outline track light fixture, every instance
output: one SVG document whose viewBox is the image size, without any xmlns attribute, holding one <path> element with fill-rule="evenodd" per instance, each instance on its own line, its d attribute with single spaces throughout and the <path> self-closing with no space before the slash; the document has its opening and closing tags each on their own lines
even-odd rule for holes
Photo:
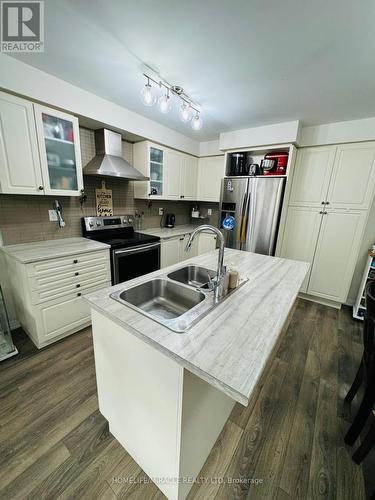
<svg viewBox="0 0 375 500">
<path fill-rule="evenodd" d="M 144 86 L 141 90 L 141 99 L 144 104 L 149 107 L 155 105 L 156 99 L 151 82 L 162 91 L 162 95 L 157 99 L 159 110 L 165 114 L 171 111 L 172 107 L 172 102 L 171 95 L 179 99 L 181 103 L 179 113 L 180 119 L 184 122 L 188 122 L 190 121 L 192 129 L 197 131 L 201 129 L 203 125 L 200 109 L 189 97 L 180 86 L 173 86 L 162 80 L 157 81 L 143 72 L 143 76 L 146 78 L 146 82 Z"/>
</svg>

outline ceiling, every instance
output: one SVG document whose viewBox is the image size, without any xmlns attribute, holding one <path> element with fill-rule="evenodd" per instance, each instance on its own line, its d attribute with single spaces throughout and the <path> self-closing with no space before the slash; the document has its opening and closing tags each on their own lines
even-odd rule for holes
<svg viewBox="0 0 375 500">
<path fill-rule="evenodd" d="M 220 132 L 298 119 L 306 125 L 310 125 L 375 116 L 375 2 L 371 0 L 282 0 L 191 0 L 187 2 L 167 0 L 49 0 L 45 4 L 45 52 L 41 54 L 22 54 L 14 57 L 165 125 L 200 141 L 216 139 Z M 142 62 L 149 65 L 170 83 L 181 85 L 191 97 L 201 105 L 204 128 L 197 132 L 179 120 L 176 100 L 172 113 L 163 116 L 156 108 L 146 108 L 140 100 L 139 93 L 144 82 Z"/>
</svg>

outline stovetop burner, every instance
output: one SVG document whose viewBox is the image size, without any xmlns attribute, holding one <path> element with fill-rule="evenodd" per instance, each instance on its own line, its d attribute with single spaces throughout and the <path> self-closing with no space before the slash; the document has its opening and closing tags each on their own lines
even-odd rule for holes
<svg viewBox="0 0 375 500">
<path fill-rule="evenodd" d="M 160 238 L 155 236 L 139 233 L 134 231 L 133 222 L 133 216 L 129 215 L 124 216 L 104 217 L 86 217 L 82 219 L 83 235 L 88 238 L 105 243 L 111 246 L 112 249 L 119 248 L 125 248 L 155 242 L 160 240 Z"/>
</svg>

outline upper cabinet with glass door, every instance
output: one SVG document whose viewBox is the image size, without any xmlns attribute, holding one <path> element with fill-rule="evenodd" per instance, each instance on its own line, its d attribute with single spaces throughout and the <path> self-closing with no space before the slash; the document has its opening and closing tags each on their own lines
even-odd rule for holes
<svg viewBox="0 0 375 500">
<path fill-rule="evenodd" d="M 79 136 L 79 128 L 78 119 L 71 115 L 45 107 L 38 105 L 34 105 L 35 116 L 39 147 L 43 180 L 44 193 L 52 195 L 63 195 L 70 196 L 79 195 L 83 187 L 82 167 L 81 158 Z"/>
<path fill-rule="evenodd" d="M 161 199 L 167 196 L 166 186 L 167 174 L 166 170 L 167 154 L 167 148 L 155 144 L 148 141 L 144 141 L 133 144 L 133 160 L 134 166 L 150 179 L 149 181 L 138 181 L 134 183 L 134 194 L 136 198 L 152 198 Z"/>
<path fill-rule="evenodd" d="M 150 165 L 150 194 L 154 196 L 163 196 L 164 192 L 164 174 L 165 156 L 165 152 L 161 149 L 150 145 L 149 153 Z"/>
</svg>

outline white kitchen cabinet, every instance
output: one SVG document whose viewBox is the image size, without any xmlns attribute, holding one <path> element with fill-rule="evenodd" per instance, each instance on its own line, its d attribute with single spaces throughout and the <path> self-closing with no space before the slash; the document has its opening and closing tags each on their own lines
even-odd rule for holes
<svg viewBox="0 0 375 500">
<path fill-rule="evenodd" d="M 134 184 L 134 194 L 135 198 L 151 199 L 190 200 L 196 200 L 197 173 L 198 167 L 196 158 L 192 156 L 146 141 L 142 141 L 133 145 L 133 165 L 148 177 L 150 177 L 150 181 L 139 181 Z"/>
<path fill-rule="evenodd" d="M 172 238 L 164 239 L 161 240 L 161 269 L 175 264 L 180 261 L 180 236 Z"/>
<path fill-rule="evenodd" d="M 197 201 L 219 202 L 220 198 L 221 182 L 225 174 L 224 156 L 215 156 L 211 157 L 198 158 L 197 198 Z"/>
<path fill-rule="evenodd" d="M 183 158 L 182 167 L 180 177 L 180 196 L 185 200 L 196 200 L 197 192 L 198 159 L 192 156 L 185 155 Z"/>
<path fill-rule="evenodd" d="M 78 119 L 71 115 L 49 108 L 35 104 L 34 109 L 43 181 L 44 193 L 48 195 L 56 195 L 75 196 L 80 195 L 83 188 L 83 180 Z"/>
<path fill-rule="evenodd" d="M 217 238 L 215 235 L 207 233 L 200 233 L 198 236 L 198 245 L 197 254 L 199 255 L 206 252 L 212 251 L 216 249 L 216 244 Z"/>
<path fill-rule="evenodd" d="M 327 194 L 336 152 L 336 147 L 329 146 L 327 147 L 322 147 L 304 148 L 298 151 L 292 184 L 289 204 L 296 206 L 313 206 L 317 207 L 327 200 Z"/>
<path fill-rule="evenodd" d="M 286 223 L 281 251 L 281 256 L 285 258 L 304 261 L 312 264 L 314 257 L 315 249 L 320 227 L 322 220 L 321 210 L 313 207 L 299 207 L 289 206 L 287 214 Z M 310 275 L 309 271 L 301 287 L 301 292 L 306 292 Z"/>
<path fill-rule="evenodd" d="M 22 263 L 9 255 L 6 255 L 10 281 L 18 318 L 21 325 L 37 347 L 41 348 L 57 340 L 73 333 L 90 324 L 90 309 L 87 303 L 83 298 L 84 294 L 92 292 L 111 285 L 109 250 L 96 250 L 96 251 L 43 260 L 32 263 Z"/>
<path fill-rule="evenodd" d="M 348 212 L 342 211 L 328 211 L 328 209 L 322 217 L 322 223 L 317 244 L 308 287 L 308 293 L 313 295 L 322 297 L 339 302 L 345 302 L 348 290 L 349 289 L 361 241 L 363 231 L 366 220 L 366 213 L 359 211 Z"/>
<path fill-rule="evenodd" d="M 178 236 L 161 240 L 161 268 L 167 267 L 173 265 L 201 254 L 216 249 L 216 236 L 214 235 L 202 233 L 198 234 L 193 243 L 190 251 L 186 251 L 186 246 L 190 236 L 190 233 L 186 233 Z"/>
<path fill-rule="evenodd" d="M 0 192 L 10 194 L 29 194 L 33 195 L 44 194 L 36 131 L 34 119 L 33 106 L 31 102 L 0 91 Z"/>
<path fill-rule="evenodd" d="M 182 199 L 181 190 L 181 180 L 184 170 L 184 156 L 180 153 L 176 151 L 169 150 L 167 153 L 168 161 L 168 175 L 166 181 L 167 186 L 166 195 L 169 199 L 175 199 L 177 200 Z"/>
<path fill-rule="evenodd" d="M 83 183 L 78 119 L 74 116 L 35 104 L 23 99 L 1 92 L 0 97 L 0 185 L 2 193 L 17 194 L 62 195 L 73 196 L 80 195 L 83 188 Z"/>
<path fill-rule="evenodd" d="M 372 200 L 375 178 L 375 143 L 359 143 L 357 144 L 347 144 L 337 147 L 337 151 L 330 184 L 327 197 L 329 204 L 332 208 L 355 209 L 365 210 L 370 207 Z"/>
<path fill-rule="evenodd" d="M 314 296 L 338 303 L 345 302 L 356 263 L 365 225 L 374 195 L 375 179 L 375 142 L 368 142 L 311 148 L 302 148 L 298 152 L 285 224 L 280 230 L 281 243 L 279 252 L 282 257 L 311 262 L 312 267 L 300 290 Z"/>
</svg>

